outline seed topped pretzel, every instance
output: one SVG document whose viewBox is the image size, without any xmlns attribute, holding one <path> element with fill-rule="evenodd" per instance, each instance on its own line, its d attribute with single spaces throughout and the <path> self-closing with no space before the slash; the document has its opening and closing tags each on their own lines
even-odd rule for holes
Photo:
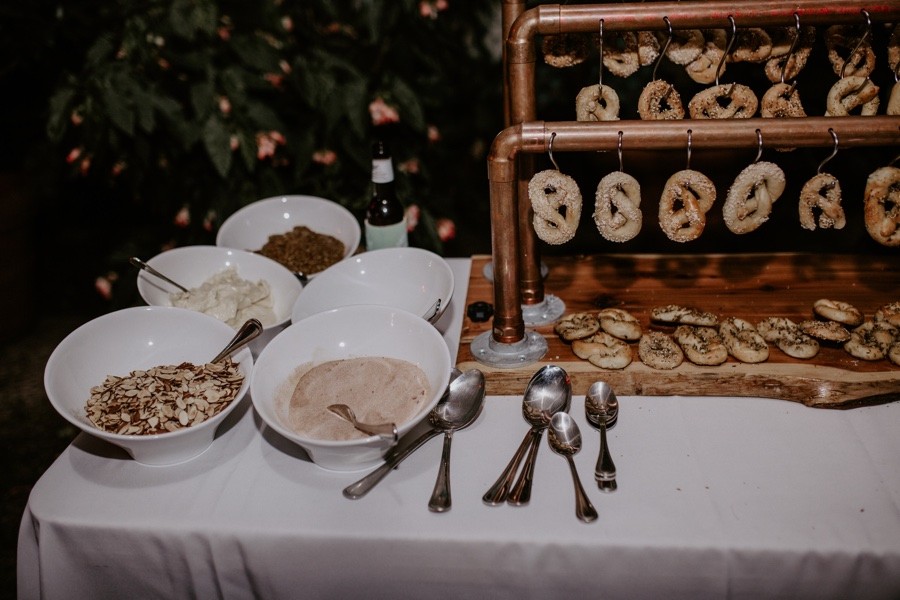
<svg viewBox="0 0 900 600">
<path fill-rule="evenodd" d="M 704 37 L 702 32 L 698 29 L 684 29 L 682 30 L 674 30 L 665 53 L 666 57 L 672 62 L 678 65 L 687 65 L 698 57 L 702 51 L 704 46 Z M 665 46 L 666 41 L 668 34 L 663 32 L 656 32 L 661 45 Z"/>
<path fill-rule="evenodd" d="M 723 218 L 729 230 L 737 234 L 743 234 L 755 230 L 768 219 L 774 203 L 783 193 L 785 186 L 785 174 L 777 164 L 761 160 L 746 167 L 737 177 L 729 189 L 723 208 Z"/>
<path fill-rule="evenodd" d="M 632 352 L 627 343 L 605 332 L 601 331 L 586 338 L 573 341 L 572 346 L 573 353 L 580 358 L 587 360 L 596 366 L 606 369 L 623 369 L 632 362 Z"/>
<path fill-rule="evenodd" d="M 638 70 L 641 66 L 638 54 L 638 37 L 636 33 L 631 31 L 616 32 L 612 43 L 603 43 L 602 60 L 604 66 L 614 75 L 624 78 L 629 76 Z M 595 34 L 595 45 L 600 45 L 599 34 Z"/>
<path fill-rule="evenodd" d="M 650 331 L 641 336 L 638 346 L 640 360 L 653 369 L 668 370 L 676 368 L 683 362 L 684 354 L 681 348 L 671 336 L 659 331 Z"/>
<path fill-rule="evenodd" d="M 839 182 L 833 175 L 821 172 L 806 182 L 800 192 L 799 213 L 800 224 L 804 229 L 815 230 L 817 226 L 824 229 L 828 228 L 841 229 L 846 225 L 846 218 L 841 203 L 841 190 Z M 817 208 L 821 211 L 817 220 L 813 210 Z"/>
<path fill-rule="evenodd" d="M 571 240 L 576 232 L 581 212 L 582 197 L 577 184 L 574 179 L 552 168 L 535 174 L 529 182 L 528 191 L 534 213 L 533 224 L 536 233 L 539 238 L 549 244 L 559 245 Z"/>
<path fill-rule="evenodd" d="M 674 173 L 667 181 L 661 196 L 659 208 L 659 221 L 662 229 L 669 239 L 679 242 L 695 240 L 703 232 L 706 222 L 706 213 L 713 204 L 716 194 L 715 186 L 709 178 L 697 171 L 687 169 Z"/>
<path fill-rule="evenodd" d="M 688 107 L 691 118 L 700 119 L 750 118 L 754 116 L 758 108 L 758 100 L 752 90 L 747 86 L 740 84 L 720 84 L 706 89 L 696 94 L 690 101 Z"/>
<path fill-rule="evenodd" d="M 673 336 L 681 347 L 685 355 L 692 363 L 700 365 L 718 365 L 727 361 L 728 353 L 722 338 L 714 327 L 686 325 L 679 325 L 674 332 Z"/>
<path fill-rule="evenodd" d="M 893 247 L 900 246 L 900 168 L 889 166 L 878 168 L 868 176 L 864 194 L 864 217 L 866 229 L 873 239 L 884 246 Z"/>
<path fill-rule="evenodd" d="M 585 61 L 589 55 L 589 38 L 586 34 L 564 33 L 563 34 L 545 35 L 542 40 L 542 51 L 544 60 L 548 65 L 559 68 L 572 67 Z"/>
<path fill-rule="evenodd" d="M 892 87 L 891 90 L 886 108 L 886 114 L 893 116 L 900 115 L 900 82 L 896 82 Z"/>
<path fill-rule="evenodd" d="M 703 50 L 699 56 L 685 66 L 685 70 L 689 77 L 696 82 L 704 84 L 712 83 L 725 71 L 725 63 L 722 64 L 722 71 L 718 73 L 718 68 L 725 51 L 727 40 L 725 30 L 721 29 L 702 30 L 705 40 Z"/>
<path fill-rule="evenodd" d="M 803 26 L 801 31 L 799 40 L 793 54 L 787 54 L 796 31 L 793 27 L 782 28 L 790 32 L 787 36 L 789 40 L 784 39 L 778 32 L 778 28 L 774 29 L 772 54 L 765 64 L 764 71 L 767 78 L 773 83 L 779 83 L 796 78 L 806 65 L 813 49 L 816 31 L 814 26 Z"/>
<path fill-rule="evenodd" d="M 652 321 L 670 324 L 681 324 L 703 326 L 717 326 L 719 322 L 717 315 L 694 308 L 673 304 L 666 305 L 654 307 L 651 311 L 650 317 Z"/>
<path fill-rule="evenodd" d="M 796 87 L 785 83 L 776 83 L 766 91 L 762 99 L 760 112 L 762 117 L 767 118 L 805 117 L 806 113 L 802 104 Z"/>
<path fill-rule="evenodd" d="M 653 80 L 646 85 L 639 96 L 638 105 L 638 110 L 641 120 L 674 120 L 683 119 L 685 114 L 680 95 L 673 85 L 663 80 Z"/>
<path fill-rule="evenodd" d="M 822 341 L 843 343 L 850 339 L 850 333 L 842 324 L 835 321 L 826 321 L 809 319 L 800 322 L 799 327 L 804 333 Z"/>
<path fill-rule="evenodd" d="M 846 302 L 822 298 L 815 301 L 813 305 L 813 309 L 816 314 L 826 319 L 850 326 L 859 326 L 863 321 L 863 317 L 861 312 L 854 306 Z"/>
<path fill-rule="evenodd" d="M 642 334 L 642 329 L 639 320 L 626 310 L 617 308 L 607 308 L 598 312 L 597 316 L 602 330 L 619 339 L 629 341 L 639 340 Z"/>
<path fill-rule="evenodd" d="M 659 56 L 660 48 L 659 42 L 654 34 L 650 31 L 638 31 L 638 49 L 639 65 L 646 66 L 654 63 Z"/>
<path fill-rule="evenodd" d="M 607 240 L 617 242 L 624 242 L 634 238 L 640 231 L 642 224 L 642 214 L 639 207 L 641 199 L 639 183 L 635 178 L 621 171 L 615 171 L 603 177 L 598 185 L 595 197 L 596 201 L 594 215 L 594 221 L 601 235 Z"/>
<path fill-rule="evenodd" d="M 885 321 L 866 321 L 851 331 L 851 338 L 844 345 L 844 349 L 853 356 L 865 360 L 879 360 L 885 357 L 889 350 L 895 343 L 898 332 L 897 328 Z"/>
<path fill-rule="evenodd" d="M 734 48 L 728 58 L 732 62 L 761 62 L 767 60 L 771 55 L 773 47 L 771 37 L 764 29 L 756 27 L 738 29 L 735 34 Z"/>
<path fill-rule="evenodd" d="M 874 314 L 874 321 L 885 321 L 896 327 L 900 327 L 900 301 L 884 304 L 876 310 Z"/>
<path fill-rule="evenodd" d="M 599 331 L 600 327 L 600 322 L 592 313 L 583 312 L 563 316 L 554 326 L 554 330 L 564 341 L 572 341 L 589 337 Z"/>
<path fill-rule="evenodd" d="M 819 344 L 815 339 L 804 333 L 796 323 L 785 317 L 767 317 L 756 325 L 757 330 L 767 342 L 773 343 L 784 353 L 795 358 L 806 359 L 814 357 L 819 352 Z"/>
<path fill-rule="evenodd" d="M 719 325 L 719 331 L 728 353 L 740 361 L 746 363 L 760 363 L 768 359 L 769 353 L 768 345 L 763 337 L 748 321 L 735 317 L 727 317 Z"/>
<path fill-rule="evenodd" d="M 620 101 L 614 89 L 608 86 L 596 84 L 582 88 L 576 97 L 576 120 L 588 122 L 610 121 L 619 120 Z"/>
<path fill-rule="evenodd" d="M 880 103 L 879 92 L 879 87 L 867 78 L 855 76 L 849 76 L 837 81 L 828 92 L 825 116 L 848 116 L 859 107 L 861 116 L 871 116 L 877 114 Z"/>
<path fill-rule="evenodd" d="M 860 27 L 851 25 L 831 25 L 826 31 L 825 38 L 829 61 L 831 62 L 834 73 L 840 77 L 857 76 L 865 78 L 869 77 L 874 69 L 876 58 L 868 36 L 859 43 L 864 34 Z"/>
</svg>

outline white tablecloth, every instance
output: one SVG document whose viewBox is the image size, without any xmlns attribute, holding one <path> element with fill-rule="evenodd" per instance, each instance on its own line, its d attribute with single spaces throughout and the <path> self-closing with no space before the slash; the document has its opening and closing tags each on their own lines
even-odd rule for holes
<svg viewBox="0 0 900 600">
<path fill-rule="evenodd" d="M 900 403 L 832 412 L 777 400 L 705 397 L 621 397 L 619 421 L 608 437 L 618 471 L 619 490 L 607 495 L 597 490 L 592 475 L 600 438 L 584 421 L 582 396 L 574 396 L 571 411 L 582 429 L 585 448 L 575 459 L 585 487 L 600 516 L 592 525 L 575 520 L 572 482 L 565 461 L 541 444 L 530 505 L 487 507 L 481 500 L 527 431 L 518 396 L 491 397 L 474 425 L 454 435 L 451 470 L 453 508 L 445 514 L 431 513 L 426 507 L 436 477 L 441 447 L 438 438 L 425 445 L 360 501 L 345 500 L 340 491 L 362 474 L 327 472 L 308 462 L 299 450 L 262 425 L 247 401 L 206 453 L 185 464 L 163 468 L 142 466 L 89 435 L 80 435 L 35 485 L 21 523 L 18 550 L 19 598 L 437 598 L 900 598 Z M 470 261 L 452 260 L 458 290 L 440 326 L 456 351 Z"/>
</svg>

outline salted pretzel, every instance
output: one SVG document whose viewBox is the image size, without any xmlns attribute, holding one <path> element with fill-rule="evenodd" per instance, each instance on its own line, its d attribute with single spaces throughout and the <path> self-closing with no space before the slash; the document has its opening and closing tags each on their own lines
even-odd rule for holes
<svg viewBox="0 0 900 600">
<path fill-rule="evenodd" d="M 868 78 L 874 70 L 876 58 L 868 37 L 860 44 L 861 32 L 860 27 L 848 25 L 832 25 L 826 31 L 825 38 L 827 51 L 834 73 L 840 77 L 858 76 Z"/>
<path fill-rule="evenodd" d="M 800 224 L 805 229 L 814 230 L 818 227 L 825 229 L 829 228 L 842 229 L 846 224 L 845 214 L 841 205 L 841 190 L 839 182 L 833 175 L 821 172 L 806 182 L 800 192 L 799 213 Z M 821 211 L 817 219 L 814 212 L 814 208 Z"/>
<path fill-rule="evenodd" d="M 634 31 L 616 32 L 616 38 L 613 43 L 604 43 L 602 47 L 602 63 L 613 75 L 624 78 L 636 72 L 641 67 L 638 52 L 638 36 Z M 599 46 L 601 42 L 599 34 L 595 34 L 595 44 Z"/>
<path fill-rule="evenodd" d="M 600 233 L 605 239 L 615 242 L 624 242 L 634 238 L 640 231 L 642 224 L 642 214 L 639 207 L 641 200 L 639 183 L 635 178 L 621 171 L 615 171 L 603 177 L 598 184 L 595 197 L 596 202 L 593 218 Z"/>
<path fill-rule="evenodd" d="M 897 66 L 900 61 L 900 23 L 895 25 L 893 29 L 887 45 L 887 52 L 888 66 L 891 72 L 896 72 Z"/>
<path fill-rule="evenodd" d="M 702 233 L 706 223 L 705 215 L 715 200 L 716 192 L 714 184 L 708 177 L 697 171 L 686 169 L 673 174 L 667 181 L 661 196 L 659 208 L 659 222 L 664 233 L 673 241 L 682 242 L 694 240 Z"/>
<path fill-rule="evenodd" d="M 812 26 L 801 27 L 800 38 L 793 53 L 789 54 L 790 46 L 796 33 L 795 28 L 775 28 L 770 34 L 773 41 L 772 53 L 764 66 L 765 76 L 773 83 L 779 83 L 796 78 L 806 65 L 814 47 L 816 29 Z"/>
<path fill-rule="evenodd" d="M 768 118 L 805 117 L 806 113 L 802 104 L 796 87 L 785 83 L 776 83 L 764 93 L 760 106 L 761 117 Z"/>
<path fill-rule="evenodd" d="M 758 110 L 758 101 L 756 96 L 750 88 L 742 84 L 723 84 L 706 89 L 698 93 L 690 100 L 688 108 L 691 118 L 699 119 L 751 118 Z"/>
<path fill-rule="evenodd" d="M 537 236 L 548 244 L 559 245 L 571 240 L 575 236 L 581 213 L 582 198 L 577 183 L 571 177 L 554 169 L 542 171 L 534 175 L 529 182 L 528 191 L 534 213 L 533 224 Z"/>
<path fill-rule="evenodd" d="M 693 81 L 704 84 L 709 84 L 715 82 L 717 77 L 726 69 L 723 62 L 721 72 L 717 72 L 720 63 L 725 51 L 727 40 L 725 30 L 721 29 L 702 30 L 705 41 L 703 49 L 698 57 L 685 66 L 685 71 Z"/>
<path fill-rule="evenodd" d="M 753 163 L 741 171 L 728 191 L 723 207 L 723 218 L 728 229 L 734 233 L 741 234 L 751 232 L 768 220 L 773 204 L 783 193 L 786 181 L 784 173 L 778 165 L 765 161 Z"/>
<path fill-rule="evenodd" d="M 673 31 L 672 39 L 668 43 L 665 54 L 668 59 L 675 64 L 683 66 L 688 64 L 699 56 L 703 49 L 704 43 L 704 37 L 702 32 L 698 29 L 685 29 Z M 664 48 L 669 34 L 660 31 L 656 33 L 658 41 Z"/>
<path fill-rule="evenodd" d="M 575 66 L 585 61 L 590 54 L 588 36 L 584 34 L 564 33 L 563 34 L 545 35 L 542 40 L 542 52 L 545 63 L 553 67 L 562 68 Z"/>
<path fill-rule="evenodd" d="M 735 34 L 735 39 L 733 51 L 729 55 L 727 59 L 733 62 L 751 62 L 756 63 L 765 61 L 771 56 L 773 44 L 770 36 L 764 29 L 756 27 L 738 29 Z"/>
<path fill-rule="evenodd" d="M 857 76 L 847 76 L 837 81 L 831 88 L 827 96 L 825 116 L 848 116 L 858 107 L 862 116 L 876 115 L 880 104 L 879 87 L 868 78 Z"/>
<path fill-rule="evenodd" d="M 660 48 L 659 42 L 653 32 L 649 31 L 638 31 L 638 51 L 639 65 L 646 66 L 654 63 L 659 56 Z"/>
<path fill-rule="evenodd" d="M 886 108 L 885 113 L 892 116 L 900 115 L 900 81 L 892 86 Z"/>
<path fill-rule="evenodd" d="M 638 105 L 638 110 L 641 120 L 674 120 L 683 119 L 685 114 L 680 95 L 673 85 L 663 80 L 653 80 L 646 85 L 639 96 Z"/>
<path fill-rule="evenodd" d="M 582 88 L 576 97 L 576 120 L 592 122 L 603 121 L 613 121 L 619 119 L 620 102 L 617 94 L 613 88 L 605 85 L 596 84 Z"/>
<path fill-rule="evenodd" d="M 872 239 L 885 246 L 892 247 L 900 246 L 900 167 L 886 166 L 878 169 L 868 176 L 864 194 L 864 219 L 866 228 Z"/>
</svg>

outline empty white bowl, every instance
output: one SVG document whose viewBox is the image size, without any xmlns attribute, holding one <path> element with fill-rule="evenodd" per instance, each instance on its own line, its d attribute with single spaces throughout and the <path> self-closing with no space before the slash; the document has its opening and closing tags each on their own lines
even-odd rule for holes
<svg viewBox="0 0 900 600">
<path fill-rule="evenodd" d="M 199 365 L 211 360 L 236 333 L 223 322 L 202 313 L 176 307 L 133 307 L 106 314 L 84 324 L 71 333 L 54 349 L 45 367 L 44 384 L 50 402 L 60 415 L 83 431 L 122 448 L 138 462 L 149 465 L 166 465 L 184 462 L 202 453 L 212 444 L 219 426 L 238 405 L 248 390 L 253 367 L 253 356 L 246 347 L 232 355 L 245 379 L 236 397 L 225 409 L 204 422 L 176 431 L 151 435 L 130 435 L 111 433 L 97 427 L 86 416 L 86 404 L 91 395 L 91 388 L 102 384 L 108 375 L 127 376 L 131 371 L 188 362 Z"/>
<path fill-rule="evenodd" d="M 403 248 L 389 248 L 366 252 L 347 258 L 322 272 L 305 286 L 294 304 L 291 316 L 292 322 L 297 322 L 313 314 L 336 307 L 360 304 L 382 305 L 402 309 L 427 318 L 436 300 L 441 300 L 438 314 L 431 322 L 436 322 L 450 302 L 454 289 L 454 277 L 449 264 L 441 257 L 427 250 L 407 247 Z"/>
<path fill-rule="evenodd" d="M 358 249 L 361 237 L 361 230 L 358 220 L 348 209 L 333 201 L 313 196 L 299 195 L 286 195 L 259 200 L 241 208 L 227 218 L 220 226 L 215 245 L 252 251 L 257 251 L 267 242 L 270 236 L 289 232 L 296 226 L 303 225 L 315 232 L 334 237 L 345 245 L 344 258 L 353 255 Z M 309 278 L 316 273 L 306 273 Z"/>
<path fill-rule="evenodd" d="M 216 246 L 185 246 L 166 251 L 149 259 L 147 264 L 178 283 L 190 289 L 197 287 L 213 276 L 229 267 L 235 267 L 239 278 L 252 282 L 264 281 L 270 286 L 275 321 L 264 325 L 263 332 L 250 343 L 250 350 L 257 356 L 269 341 L 289 324 L 293 306 L 303 286 L 288 269 L 276 261 L 252 252 Z M 175 287 L 142 269 L 138 275 L 137 284 L 139 292 L 144 301 L 153 306 L 171 306 L 170 293 L 179 291 Z"/>
<path fill-rule="evenodd" d="M 256 411 L 267 425 L 282 436 L 303 448 L 315 464 L 328 470 L 351 471 L 369 468 L 381 462 L 385 453 L 393 446 L 392 442 L 376 436 L 350 440 L 325 440 L 312 438 L 299 434 L 286 425 L 284 387 L 298 367 L 307 363 L 319 364 L 328 361 L 371 356 L 401 359 L 418 366 L 424 371 L 429 385 L 428 399 L 411 419 L 403 423 L 396 423 L 399 435 L 404 435 L 427 416 L 443 394 L 449 381 L 451 362 L 448 346 L 440 333 L 426 321 L 411 313 L 391 307 L 371 305 L 355 305 L 342 307 L 318 313 L 288 327 L 271 342 L 258 358 L 251 382 L 251 398 Z M 335 404 L 344 401 L 335 397 Z"/>
</svg>

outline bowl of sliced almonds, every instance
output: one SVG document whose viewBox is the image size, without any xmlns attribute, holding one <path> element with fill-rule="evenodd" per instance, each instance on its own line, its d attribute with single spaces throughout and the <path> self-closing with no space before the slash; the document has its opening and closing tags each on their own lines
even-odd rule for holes
<svg viewBox="0 0 900 600">
<path fill-rule="evenodd" d="M 127 308 L 100 316 L 75 329 L 54 349 L 45 367 L 44 384 L 50 402 L 63 418 L 87 433 L 121 448 L 136 461 L 148 465 L 166 465 L 184 462 L 201 454 L 212 444 L 229 415 L 238 407 L 247 392 L 254 363 L 250 348 L 244 347 L 215 363 L 210 362 L 236 334 L 231 327 L 214 317 L 184 308 L 151 306 Z"/>
</svg>

